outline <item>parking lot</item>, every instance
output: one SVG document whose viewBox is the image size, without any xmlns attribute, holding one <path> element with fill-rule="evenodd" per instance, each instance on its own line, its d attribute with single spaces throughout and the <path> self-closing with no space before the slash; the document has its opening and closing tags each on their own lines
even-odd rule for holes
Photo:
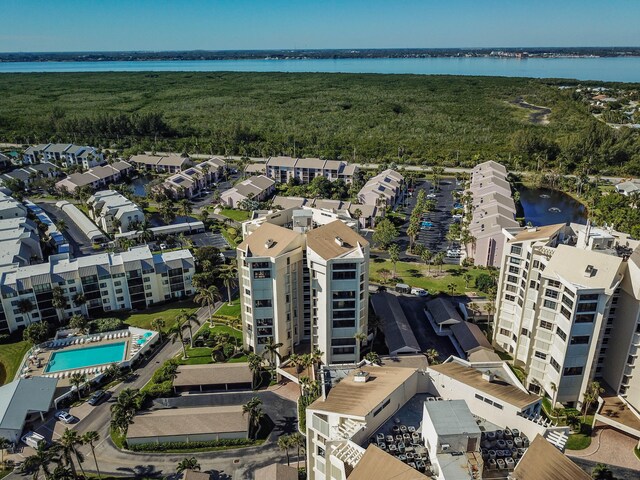
<svg viewBox="0 0 640 480">
<path fill-rule="evenodd" d="M 456 203 L 453 197 L 453 193 L 462 189 L 456 185 L 456 180 L 447 178 L 439 182 L 439 190 L 434 191 L 431 182 L 424 182 L 422 188 L 428 194 L 435 195 L 436 206 L 435 210 L 426 214 L 423 218 L 425 225 L 418 235 L 417 242 L 423 245 L 433 253 L 444 252 L 449 248 L 449 243 L 446 238 L 449 227 L 454 220 L 451 213 Z"/>
</svg>

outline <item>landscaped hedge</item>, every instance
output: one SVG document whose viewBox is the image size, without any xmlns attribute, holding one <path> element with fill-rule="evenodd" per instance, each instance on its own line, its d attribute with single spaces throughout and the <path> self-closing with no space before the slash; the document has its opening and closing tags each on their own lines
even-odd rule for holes
<svg viewBox="0 0 640 480">
<path fill-rule="evenodd" d="M 88 323 L 90 332 L 93 333 L 101 333 L 123 329 L 124 328 L 124 324 L 122 320 L 118 318 L 104 318 L 93 320 Z"/>
<path fill-rule="evenodd" d="M 157 452 L 183 450 L 187 451 L 196 449 L 219 448 L 229 448 L 249 446 L 253 445 L 257 442 L 251 439 L 222 439 L 218 440 L 206 441 L 184 442 L 150 443 L 132 445 L 128 446 L 130 450 L 138 452 Z"/>
</svg>

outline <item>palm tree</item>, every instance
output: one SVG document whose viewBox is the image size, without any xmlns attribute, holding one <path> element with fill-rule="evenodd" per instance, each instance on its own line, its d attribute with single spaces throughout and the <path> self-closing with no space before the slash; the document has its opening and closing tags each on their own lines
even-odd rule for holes
<svg viewBox="0 0 640 480">
<path fill-rule="evenodd" d="M 161 317 L 155 317 L 151 322 L 151 327 L 158 331 L 160 339 L 160 342 L 162 342 L 163 331 L 162 330 L 165 326 L 165 320 Z"/>
<path fill-rule="evenodd" d="M 77 476 L 73 459 L 74 456 L 82 472 L 83 477 L 85 477 L 84 471 L 82 465 L 84 458 L 82 454 L 77 447 L 82 445 L 82 439 L 77 431 L 66 428 L 59 441 L 61 454 L 62 458 L 66 464 L 71 470 L 75 478 Z"/>
<path fill-rule="evenodd" d="M 93 456 L 96 469 L 99 478 L 101 478 L 99 467 L 95 453 L 95 445 L 100 439 L 100 434 L 96 431 L 88 431 L 83 435 L 82 439 L 83 443 L 88 444 L 90 447 L 92 455 Z"/>
<path fill-rule="evenodd" d="M 75 329 L 82 335 L 88 333 L 89 327 L 87 319 L 83 315 L 73 314 L 69 322 L 69 327 Z"/>
<path fill-rule="evenodd" d="M 467 273 L 466 272 L 463 276 L 463 278 L 465 282 L 465 288 L 467 288 L 469 287 L 469 283 L 472 279 L 473 278 L 471 274 Z"/>
<path fill-rule="evenodd" d="M 252 373 L 252 389 L 256 389 L 255 383 L 255 379 L 262 370 L 262 365 L 263 359 L 259 356 L 254 353 L 250 353 L 247 358 L 248 365 Z"/>
<path fill-rule="evenodd" d="M 583 395 L 583 422 L 585 422 L 587 414 L 590 408 L 593 403 L 598 401 L 599 395 L 605 391 L 601 386 L 598 381 L 592 381 L 587 387 L 586 391 Z"/>
<path fill-rule="evenodd" d="M 285 451 L 287 462 L 287 466 L 290 466 L 289 449 L 293 446 L 291 437 L 288 435 L 284 434 L 279 437 L 277 441 L 277 446 L 278 444 L 279 449 Z"/>
<path fill-rule="evenodd" d="M 369 362 L 376 365 L 380 365 L 381 361 L 378 353 L 371 351 L 366 354 L 364 358 Z"/>
<path fill-rule="evenodd" d="M 269 357 L 269 363 L 272 369 L 275 368 L 276 363 L 275 362 L 276 357 L 281 361 L 281 356 L 278 350 L 284 344 L 280 342 L 276 343 L 274 342 L 273 337 L 269 337 L 268 342 L 262 347 L 264 348 L 262 354 L 263 358 L 265 357 Z"/>
<path fill-rule="evenodd" d="M 189 458 L 185 458 L 179 462 L 176 469 L 177 473 L 181 473 L 186 470 L 195 471 L 200 471 L 201 467 L 199 463 L 196 458 L 193 456 Z"/>
<path fill-rule="evenodd" d="M 81 389 L 80 387 L 85 383 L 87 379 L 86 374 L 75 372 L 70 376 L 69 381 L 71 385 L 76 387 L 77 392 L 78 396 L 78 399 L 81 400 Z"/>
<path fill-rule="evenodd" d="M 0 437 L 0 458 L 1 456 L 0 463 L 0 467 L 1 465 L 4 469 L 4 456 L 5 450 L 9 448 L 12 444 L 8 439 L 4 437 Z"/>
<path fill-rule="evenodd" d="M 305 452 L 306 444 L 306 440 L 304 436 L 299 432 L 293 432 L 289 437 L 293 446 L 297 448 L 297 468 L 300 469 L 300 448 Z M 305 459 L 305 465 L 306 463 L 306 458 Z M 305 455 L 306 456 L 306 452 Z"/>
<path fill-rule="evenodd" d="M 226 266 L 220 271 L 219 276 L 222 279 L 223 283 L 227 289 L 228 297 L 228 305 L 232 305 L 232 301 L 231 290 L 237 283 L 238 276 L 237 269 L 235 265 L 231 264 Z"/>
<path fill-rule="evenodd" d="M 360 219 L 362 215 L 362 213 L 361 209 L 357 208 L 356 208 L 353 213 L 353 214 L 357 221 L 356 228 L 357 226 L 356 231 L 359 232 L 360 228 Z"/>
<path fill-rule="evenodd" d="M 435 349 L 431 348 L 424 352 L 427 358 L 429 364 L 435 364 L 439 363 L 439 352 Z"/>
<path fill-rule="evenodd" d="M 249 436 L 256 439 L 260 429 L 260 423 L 264 417 L 264 413 L 261 407 L 262 401 L 258 397 L 254 397 L 242 406 L 243 411 L 243 415 L 248 413 L 249 417 L 249 423 L 252 434 Z"/>
<path fill-rule="evenodd" d="M 449 290 L 451 296 L 453 296 L 455 292 L 456 288 L 456 287 L 455 283 L 450 283 L 447 285 L 447 289 Z"/>
<path fill-rule="evenodd" d="M 362 348 L 364 341 L 365 343 L 367 339 L 367 335 L 365 333 L 361 332 L 356 332 L 358 333 L 354 334 L 354 339 L 357 341 L 361 348 Z"/>
<path fill-rule="evenodd" d="M 23 463 L 21 469 L 22 473 L 33 473 L 33 480 L 38 480 L 41 470 L 46 480 L 51 480 L 50 464 L 57 461 L 57 446 L 49 447 L 45 441 L 39 441 L 34 454 L 26 458 Z"/>
<path fill-rule="evenodd" d="M 433 257 L 433 253 L 429 250 L 425 248 L 422 252 L 421 256 L 421 260 L 427 265 L 428 273 L 430 270 L 431 261 Z"/>
<path fill-rule="evenodd" d="M 188 356 L 186 349 L 184 338 L 184 333 L 185 325 L 177 322 L 167 331 L 167 335 L 171 335 L 172 344 L 179 340 L 182 346 L 183 352 L 183 356 L 185 359 L 189 357 Z"/>
<path fill-rule="evenodd" d="M 133 418 L 138 407 L 139 391 L 131 388 L 126 388 L 120 392 L 115 403 L 111 405 L 111 412 L 112 416 L 111 421 L 111 426 L 119 430 L 122 435 L 126 435 L 129 425 L 133 422 Z"/>
<path fill-rule="evenodd" d="M 190 336 L 190 347 L 193 348 L 193 341 L 194 341 L 192 329 L 192 322 L 199 326 L 202 324 L 195 313 L 186 311 L 185 309 L 182 309 L 179 315 L 178 323 L 181 319 L 185 322 L 182 324 L 187 326 Z"/>
<path fill-rule="evenodd" d="M 198 289 L 193 301 L 202 306 L 208 306 L 209 320 L 210 325 L 213 325 L 212 307 L 221 297 L 219 290 L 215 285 L 211 285 L 207 287 L 202 287 Z"/>
<path fill-rule="evenodd" d="M 400 251 L 399 247 L 397 243 L 393 243 L 395 244 L 390 245 L 389 250 L 388 248 L 389 258 L 393 265 L 393 277 L 395 278 L 397 275 L 397 262 L 399 261 Z"/>
</svg>

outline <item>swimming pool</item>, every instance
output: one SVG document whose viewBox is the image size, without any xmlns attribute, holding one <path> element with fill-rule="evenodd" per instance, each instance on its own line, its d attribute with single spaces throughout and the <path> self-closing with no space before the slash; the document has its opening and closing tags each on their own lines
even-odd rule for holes
<svg viewBox="0 0 640 480">
<path fill-rule="evenodd" d="M 126 342 L 122 342 L 63 351 L 52 353 L 44 373 L 50 373 L 73 369 L 77 369 L 112 363 L 118 363 L 124 361 Z"/>
</svg>

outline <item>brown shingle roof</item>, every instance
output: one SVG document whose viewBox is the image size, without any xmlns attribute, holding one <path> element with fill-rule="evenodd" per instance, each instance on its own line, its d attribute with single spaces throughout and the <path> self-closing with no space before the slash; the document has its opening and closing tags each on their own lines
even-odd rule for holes
<svg viewBox="0 0 640 480">
<path fill-rule="evenodd" d="M 587 480 L 591 478 L 590 476 L 541 436 L 538 434 L 516 467 L 512 475 L 513 480 Z"/>
<path fill-rule="evenodd" d="M 525 228 L 515 236 L 515 238 L 509 241 L 510 243 L 533 240 L 539 240 L 548 239 L 565 226 L 565 224 L 554 224 L 545 226 L 530 228 Z"/>
<path fill-rule="evenodd" d="M 293 467 L 280 464 L 273 464 L 266 467 L 262 468 L 256 470 L 254 476 L 255 480 L 298 480 L 298 470 Z"/>
<path fill-rule="evenodd" d="M 351 474 L 347 480 L 420 480 L 429 478 L 408 465 L 374 445 L 369 446 Z"/>
<path fill-rule="evenodd" d="M 362 237 L 346 225 L 341 220 L 336 220 L 330 223 L 312 230 L 307 233 L 307 246 L 323 258 L 327 260 L 342 256 L 355 250 L 360 246 L 368 246 L 368 242 Z M 336 240 L 341 239 L 342 245 Z"/>
<path fill-rule="evenodd" d="M 265 222 L 246 238 L 237 248 L 245 252 L 250 251 L 252 256 L 257 256 L 276 257 L 289 250 L 293 242 L 298 242 L 296 246 L 300 243 L 300 238 L 301 234 L 280 226 Z M 271 245 L 267 246 L 268 239 L 272 241 Z"/>
<path fill-rule="evenodd" d="M 232 406 L 200 407 L 160 410 L 134 416 L 134 422 L 130 426 L 127 434 L 129 438 L 144 438 L 180 435 L 189 435 L 217 433 L 246 432 L 248 427 L 248 418 L 243 414 L 241 405 Z"/>
<path fill-rule="evenodd" d="M 224 364 L 186 365 L 178 366 L 177 376 L 174 382 L 174 386 L 222 385 L 226 384 L 245 383 L 250 383 L 252 380 L 252 374 L 247 363 L 228 363 Z"/>
<path fill-rule="evenodd" d="M 389 367 L 362 367 L 362 371 L 369 372 L 370 376 L 367 382 L 355 382 L 353 378 L 357 371 L 355 370 L 329 391 L 326 399 L 317 399 L 309 408 L 313 410 L 332 412 L 345 415 L 364 417 L 372 411 L 417 371 L 413 368 Z"/>
<path fill-rule="evenodd" d="M 503 381 L 497 379 L 491 382 L 482 378 L 482 373 L 475 368 L 462 365 L 456 362 L 448 362 L 437 365 L 431 365 L 429 369 L 448 376 L 460 382 L 519 408 L 524 408 L 539 400 L 539 396 L 526 393 L 515 386 Z"/>
</svg>

